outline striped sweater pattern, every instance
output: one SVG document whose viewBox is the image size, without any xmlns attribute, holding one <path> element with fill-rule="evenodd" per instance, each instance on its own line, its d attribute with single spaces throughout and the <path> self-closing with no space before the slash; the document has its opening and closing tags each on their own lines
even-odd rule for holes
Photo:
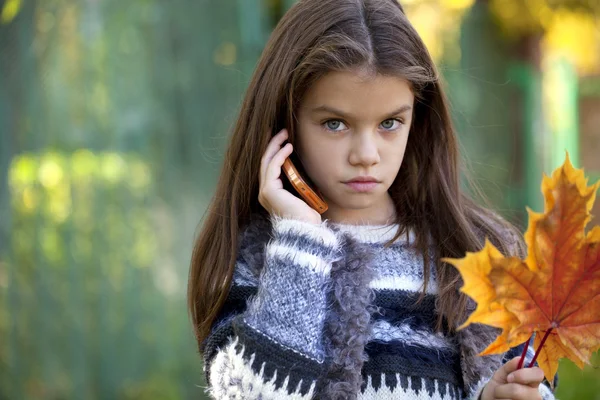
<svg viewBox="0 0 600 400">
<path fill-rule="evenodd" d="M 413 246 L 413 235 L 404 235 L 387 248 L 383 245 L 397 233 L 398 225 L 379 226 L 338 224 L 328 221 L 316 225 L 292 219 L 256 217 L 240 234 L 236 264 L 228 298 L 208 337 L 201 345 L 207 383 L 206 392 L 214 399 L 401 399 L 477 400 L 492 375 L 503 363 L 521 354 L 524 345 L 515 347 L 505 354 L 481 357 L 476 355 L 494 340 L 500 329 L 475 324 L 450 336 L 435 331 L 437 284 L 433 267 L 424 300 L 415 306 L 424 281 L 423 260 Z M 546 381 L 538 387 L 543 400 L 555 399 L 550 387 Z M 530 361 L 534 353 L 530 348 L 526 356 Z"/>
</svg>

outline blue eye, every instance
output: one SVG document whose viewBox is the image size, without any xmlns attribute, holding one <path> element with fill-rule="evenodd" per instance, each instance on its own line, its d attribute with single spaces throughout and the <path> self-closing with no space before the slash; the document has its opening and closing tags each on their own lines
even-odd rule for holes
<svg viewBox="0 0 600 400">
<path fill-rule="evenodd" d="M 347 128 L 343 122 L 340 120 L 331 119 L 333 120 L 328 120 L 321 124 L 326 130 L 336 132 L 340 132 Z M 393 131 L 399 129 L 403 123 L 401 120 L 393 118 L 394 119 L 389 119 L 382 122 L 380 126 L 387 131 Z M 397 125 L 393 124 L 397 122 Z"/>
<path fill-rule="evenodd" d="M 402 121 L 401 121 L 397 119 L 390 119 L 383 121 L 381 125 L 384 129 L 389 130 L 394 130 L 399 128 L 399 126 L 394 127 L 394 122 L 398 122 L 398 124 L 402 124 Z"/>
<path fill-rule="evenodd" d="M 329 120 L 324 123 L 326 129 L 327 129 L 331 131 L 335 131 L 337 132 L 341 130 L 337 128 L 344 124 L 339 120 Z"/>
</svg>

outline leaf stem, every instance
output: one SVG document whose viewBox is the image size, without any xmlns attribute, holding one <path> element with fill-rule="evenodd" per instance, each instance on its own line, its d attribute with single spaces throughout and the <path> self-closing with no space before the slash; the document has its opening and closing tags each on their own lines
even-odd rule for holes
<svg viewBox="0 0 600 400">
<path fill-rule="evenodd" d="M 533 333 L 529 338 L 525 344 L 517 369 L 517 370 L 522 368 L 525 358 L 532 336 L 533 338 Z"/>
<path fill-rule="evenodd" d="M 532 360 L 529 365 L 529 368 L 533 367 L 535 362 L 536 361 L 538 356 L 541 352 L 541 350 L 543 346 L 549 335 L 553 329 L 552 326 L 551 328 L 547 330 L 542 340 L 538 349 L 537 349 L 533 359 Z"/>
</svg>

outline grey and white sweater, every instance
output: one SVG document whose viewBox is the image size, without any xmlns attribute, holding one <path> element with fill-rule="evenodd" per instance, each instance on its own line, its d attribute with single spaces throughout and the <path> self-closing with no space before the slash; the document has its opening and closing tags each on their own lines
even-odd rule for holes
<svg viewBox="0 0 600 400">
<path fill-rule="evenodd" d="M 325 221 L 319 225 L 289 219 L 256 217 L 240 234 L 237 261 L 228 298 L 207 339 L 201 347 L 208 386 L 205 391 L 216 399 L 476 399 L 493 373 L 506 361 L 521 354 L 522 346 L 516 347 L 505 354 L 481 357 L 476 355 L 496 338 L 499 329 L 477 324 L 450 336 L 433 331 L 437 317 L 435 310 L 437 287 L 434 272 L 429 280 L 427 297 L 418 305 L 414 305 L 423 284 L 423 260 L 412 245 L 413 239 L 410 233 L 387 248 L 382 245 L 395 235 L 398 226 L 343 225 Z M 555 399 L 551 390 L 545 381 L 538 389 L 544 400 Z M 533 355 L 531 348 L 526 357 L 530 360 Z"/>
</svg>

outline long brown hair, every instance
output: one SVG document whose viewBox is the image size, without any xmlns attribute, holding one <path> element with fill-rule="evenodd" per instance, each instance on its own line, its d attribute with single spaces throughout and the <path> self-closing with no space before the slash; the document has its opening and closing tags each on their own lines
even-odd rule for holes
<svg viewBox="0 0 600 400">
<path fill-rule="evenodd" d="M 476 251 L 482 247 L 482 237 L 487 236 L 506 253 L 510 251 L 505 232 L 517 233 L 512 226 L 472 201 L 460 189 L 458 144 L 439 77 L 428 51 L 396 0 L 300 0 L 283 16 L 268 41 L 249 84 L 224 160 L 224 164 L 213 199 L 208 208 L 192 254 L 188 288 L 188 304 L 198 343 L 204 341 L 228 294 L 235 264 L 239 232 L 249 221 L 252 214 L 265 212 L 258 200 L 258 174 L 261 158 L 273 134 L 285 127 L 289 130 L 289 141 L 294 143 L 296 110 L 307 88 L 327 72 L 360 68 L 375 73 L 401 77 L 410 83 L 415 95 L 413 122 L 402 166 L 389 192 L 396 206 L 398 222 L 401 227 L 397 238 L 408 228 L 416 232 L 416 243 L 424 258 L 424 278 L 427 283 L 431 274 L 429 260 L 435 265 L 438 285 L 438 331 L 446 326 L 451 332 L 466 315 L 466 296 L 458 291 L 461 281 L 459 273 L 451 266 L 441 262 L 442 257 L 463 257 L 466 251 Z M 429 253 L 429 237 L 435 242 L 434 253 Z M 424 297 L 425 286 L 419 300 Z"/>
</svg>

